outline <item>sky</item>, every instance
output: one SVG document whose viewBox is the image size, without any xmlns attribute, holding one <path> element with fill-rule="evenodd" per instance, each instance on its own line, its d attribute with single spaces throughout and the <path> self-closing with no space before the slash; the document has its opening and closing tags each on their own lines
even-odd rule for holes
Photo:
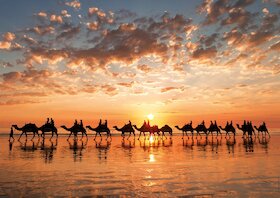
<svg viewBox="0 0 280 198">
<path fill-rule="evenodd" d="M 266 120 L 268 128 L 280 128 L 279 120 L 280 116 L 280 53 L 280 0 L 274 0 L 171 0 L 48 0 L 2 0 L 0 10 L 0 128 L 0 132 L 5 132 L 13 124 L 35 123 L 39 126 L 44 123 L 47 117 L 52 117 L 58 125 L 65 124 L 71 125 L 75 119 L 83 119 L 84 123 L 96 126 L 100 118 L 107 119 L 109 126 L 122 125 L 130 120 L 140 125 L 149 113 L 154 115 L 154 124 L 182 125 L 192 120 L 194 124 L 205 120 L 208 125 L 212 119 L 223 125 L 228 119 L 240 124 L 245 119 L 251 120 L 257 125 Z"/>
</svg>

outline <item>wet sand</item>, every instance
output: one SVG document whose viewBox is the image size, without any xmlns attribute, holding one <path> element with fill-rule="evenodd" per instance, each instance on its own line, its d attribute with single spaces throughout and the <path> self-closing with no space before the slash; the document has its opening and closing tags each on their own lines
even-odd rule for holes
<svg viewBox="0 0 280 198">
<path fill-rule="evenodd" d="M 95 142 L 91 135 L 88 140 L 76 141 L 72 139 L 68 142 L 66 136 L 60 136 L 56 142 L 55 138 L 51 141 L 47 139 L 43 141 L 36 138 L 32 141 L 23 137 L 21 142 L 15 141 L 9 145 L 8 136 L 0 136 L 0 196 L 19 197 L 40 197 L 59 196 L 76 197 L 104 195 L 109 196 L 140 197 L 173 197 L 177 196 L 220 197 L 280 197 L 280 157 L 279 134 L 272 134 L 272 138 L 255 138 L 253 142 L 245 141 L 239 136 L 225 139 L 225 137 L 219 138 L 209 136 L 208 140 L 204 137 L 195 139 L 185 137 L 183 141 L 180 135 L 173 136 L 172 139 L 158 139 L 154 138 L 135 140 L 131 137 L 129 141 L 119 136 L 113 136 L 111 140 L 97 138 Z"/>
</svg>

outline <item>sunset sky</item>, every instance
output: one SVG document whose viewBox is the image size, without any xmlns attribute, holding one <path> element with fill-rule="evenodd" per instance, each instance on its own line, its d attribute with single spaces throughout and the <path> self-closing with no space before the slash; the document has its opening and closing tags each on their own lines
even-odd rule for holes
<svg viewBox="0 0 280 198">
<path fill-rule="evenodd" d="M 40 125 L 44 123 L 47 117 L 53 117 L 58 126 L 62 124 L 70 125 L 76 119 L 83 119 L 85 124 L 97 125 L 99 118 L 108 119 L 109 126 L 116 124 L 122 125 L 129 120 L 139 125 L 149 113 L 155 116 L 153 122 L 159 124 L 182 125 L 192 120 L 196 124 L 204 119 L 208 125 L 210 120 L 216 120 L 222 124 L 229 120 L 240 123 L 244 119 L 252 120 L 258 126 L 263 120 L 267 122 L 268 128 L 279 128 L 280 106 L 280 0 L 201 0 L 76 0 L 72 1 L 60 0 L 1 0 L 0 12 L 0 132 L 6 132 L 11 124 L 21 125 L 28 122 L 34 122 Z"/>
</svg>

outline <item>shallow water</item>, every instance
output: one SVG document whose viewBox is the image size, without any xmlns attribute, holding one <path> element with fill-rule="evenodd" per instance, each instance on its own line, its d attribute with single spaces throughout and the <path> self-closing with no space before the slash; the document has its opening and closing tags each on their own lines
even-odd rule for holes
<svg viewBox="0 0 280 198">
<path fill-rule="evenodd" d="M 130 141 L 115 135 L 111 140 L 97 138 L 95 142 L 92 136 L 87 140 L 75 142 L 72 138 L 68 143 L 66 137 L 60 136 L 58 141 L 46 139 L 45 143 L 37 138 L 33 141 L 22 138 L 21 142 L 15 141 L 10 145 L 6 136 L 0 137 L 0 196 L 18 197 L 22 196 L 26 197 L 71 196 L 75 197 L 103 195 L 129 197 L 163 197 L 186 196 L 211 197 L 262 197 L 266 196 L 273 197 L 280 197 L 280 170 L 279 145 L 280 135 L 274 135 L 270 138 L 257 138 L 251 142 L 244 142 L 240 136 L 236 137 L 235 142 L 233 137 L 227 139 L 223 138 L 209 137 L 207 141 L 205 137 L 195 139 L 185 137 L 183 141 L 181 136 L 175 136 L 171 139 L 158 139 L 152 138 L 137 140 L 130 137 Z"/>
</svg>

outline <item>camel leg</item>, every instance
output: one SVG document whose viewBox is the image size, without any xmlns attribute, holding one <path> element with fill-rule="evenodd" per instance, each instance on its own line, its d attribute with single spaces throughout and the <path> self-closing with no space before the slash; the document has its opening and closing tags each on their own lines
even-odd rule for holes
<svg viewBox="0 0 280 198">
<path fill-rule="evenodd" d="M 35 136 L 35 133 L 33 133 L 33 136 L 31 140 L 33 140 Z"/>
<path fill-rule="evenodd" d="M 270 134 L 267 130 L 266 132 L 269 136 L 270 138 Z"/>
<path fill-rule="evenodd" d="M 184 139 L 184 130 L 182 133 L 182 139 Z"/>
<path fill-rule="evenodd" d="M 140 132 L 138 139 L 139 140 L 141 136 L 141 133 L 143 132 Z"/>
<path fill-rule="evenodd" d="M 97 135 L 97 131 L 94 138 L 95 141 Z"/>
<path fill-rule="evenodd" d="M 131 134 L 131 132 L 130 132 L 128 137 L 127 140 L 130 138 Z"/>
<path fill-rule="evenodd" d="M 53 138 L 54 132 L 52 132 L 52 136 L 51 136 L 50 140 Z"/>
<path fill-rule="evenodd" d="M 18 140 L 20 140 L 22 135 L 23 135 L 24 132 L 22 132 Z"/>
<path fill-rule="evenodd" d="M 70 132 L 70 134 L 67 139 L 68 141 L 69 139 L 72 134 L 72 132 Z"/>
</svg>

